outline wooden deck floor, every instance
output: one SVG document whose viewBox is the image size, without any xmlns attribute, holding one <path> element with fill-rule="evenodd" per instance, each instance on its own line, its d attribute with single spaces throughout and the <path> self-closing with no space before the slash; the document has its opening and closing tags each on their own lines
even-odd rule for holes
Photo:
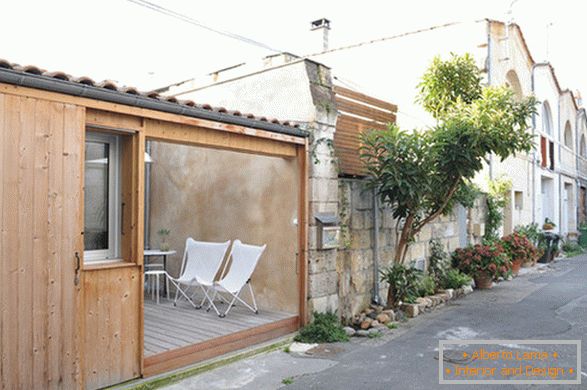
<svg viewBox="0 0 587 390">
<path fill-rule="evenodd" d="M 144 353 L 146 357 L 183 347 L 199 343 L 241 331 L 254 328 L 274 322 L 296 316 L 295 314 L 273 311 L 259 310 L 259 314 L 255 314 L 243 306 L 234 306 L 225 318 L 219 318 L 213 311 L 197 310 L 184 301 L 178 302 L 177 307 L 165 299 L 161 299 L 159 306 L 153 301 L 145 297 L 144 308 Z"/>
</svg>

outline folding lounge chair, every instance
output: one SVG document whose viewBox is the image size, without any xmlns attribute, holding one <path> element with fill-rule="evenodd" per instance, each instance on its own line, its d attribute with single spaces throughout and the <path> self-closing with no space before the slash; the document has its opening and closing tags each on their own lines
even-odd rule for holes
<svg viewBox="0 0 587 390">
<path fill-rule="evenodd" d="M 196 241 L 191 238 L 187 238 L 180 275 L 178 279 L 173 279 L 180 287 L 176 291 L 174 305 L 176 305 L 180 293 L 187 298 L 187 291 L 191 287 L 200 287 L 205 295 L 199 305 L 195 305 L 189 298 L 188 300 L 196 309 L 200 308 L 208 297 L 207 288 L 214 283 L 214 279 L 222 264 L 227 251 L 230 245 L 230 240 L 222 243 Z M 187 290 L 181 290 L 181 284 L 187 286 Z"/>
<path fill-rule="evenodd" d="M 213 308 L 219 317 L 225 317 L 233 305 L 238 301 L 258 315 L 258 310 L 253 290 L 251 284 L 251 277 L 257 265 L 258 261 L 265 249 L 267 245 L 257 246 L 243 244 L 240 240 L 235 240 L 232 247 L 231 252 L 232 261 L 228 272 L 223 276 L 221 280 L 207 285 L 207 289 L 205 295 L 209 303 L 207 309 Z M 220 313 L 213 300 L 218 296 L 228 303 L 228 307 L 224 313 Z M 246 284 L 248 286 L 252 301 L 252 306 L 246 302 L 239 296 Z M 221 294 L 229 294 L 228 299 L 224 298 Z M 211 289 L 213 291 L 212 296 L 209 295 Z"/>
</svg>

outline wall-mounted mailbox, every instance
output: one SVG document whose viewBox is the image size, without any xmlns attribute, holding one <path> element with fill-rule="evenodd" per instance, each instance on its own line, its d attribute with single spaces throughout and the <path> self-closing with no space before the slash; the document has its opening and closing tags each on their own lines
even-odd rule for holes
<svg viewBox="0 0 587 390">
<path fill-rule="evenodd" d="M 333 249 L 339 247 L 340 237 L 340 228 L 338 218 L 336 215 L 332 214 L 321 213 L 315 215 L 316 220 L 318 221 L 317 238 L 318 249 Z"/>
</svg>

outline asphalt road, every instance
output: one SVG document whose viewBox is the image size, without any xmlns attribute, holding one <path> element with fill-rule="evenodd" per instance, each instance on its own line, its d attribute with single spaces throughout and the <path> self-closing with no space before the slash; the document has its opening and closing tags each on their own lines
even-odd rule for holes
<svg viewBox="0 0 587 390">
<path fill-rule="evenodd" d="M 279 351 L 238 362 L 183 381 L 174 385 L 173 389 L 274 389 L 280 387 L 288 389 L 396 389 L 400 390 L 419 389 L 551 389 L 587 389 L 587 277 L 587 256 L 559 261 L 550 265 L 546 272 L 526 274 L 511 281 L 498 284 L 488 291 L 479 291 L 452 302 L 444 308 L 409 321 L 391 334 L 377 339 L 354 339 L 349 343 L 328 346 L 326 350 L 309 357 Z M 579 373 L 584 383 L 577 385 L 474 385 L 439 384 L 438 346 L 440 341 L 449 339 L 529 340 L 533 339 L 582 340 L 582 368 Z M 511 350 L 515 352 L 536 350 L 515 344 Z M 560 364 L 569 368 L 570 361 L 562 356 Z M 454 362 L 445 362 L 445 368 L 455 368 Z M 567 352 L 561 346 L 561 355 Z"/>
<path fill-rule="evenodd" d="M 376 347 L 363 346 L 353 349 L 335 358 L 338 364 L 321 372 L 297 378 L 287 389 L 463 389 L 467 388 L 480 389 L 519 389 L 526 388 L 587 389 L 587 363 L 583 357 L 581 385 L 439 385 L 437 352 L 439 339 L 533 339 L 582 340 L 582 355 L 587 357 L 587 255 L 572 259 L 564 260 L 552 264 L 547 272 L 540 274 L 530 274 L 497 285 L 490 291 L 478 291 L 452 304 L 439 312 L 420 317 L 418 323 L 399 337 Z"/>
</svg>

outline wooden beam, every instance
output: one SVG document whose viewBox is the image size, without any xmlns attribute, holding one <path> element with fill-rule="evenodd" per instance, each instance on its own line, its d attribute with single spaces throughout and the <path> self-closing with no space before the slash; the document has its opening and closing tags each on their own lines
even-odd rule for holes
<svg viewBox="0 0 587 390">
<path fill-rule="evenodd" d="M 27 96 L 56 102 L 73 104 L 92 109 L 115 113 L 124 114 L 141 118 L 147 118 L 182 124 L 231 133 L 240 134 L 282 142 L 303 145 L 305 141 L 303 137 L 300 137 L 263 130 L 251 128 L 245 126 L 235 125 L 209 120 L 196 118 L 154 110 L 147 109 L 74 96 L 36 89 L 0 83 L 0 93 L 21 96 Z"/>
<path fill-rule="evenodd" d="M 339 95 L 345 97 L 372 105 L 396 113 L 398 108 L 397 105 L 366 95 L 362 93 L 338 86 L 334 86 L 334 92 Z"/>
<path fill-rule="evenodd" d="M 298 328 L 299 320 L 298 316 L 289 318 L 246 330 L 233 333 L 229 335 L 215 338 L 207 341 L 147 357 L 145 361 L 144 377 L 152 376 L 161 373 L 189 365 L 224 354 L 288 334 L 293 332 Z"/>
<path fill-rule="evenodd" d="M 145 119 L 145 126 L 146 137 L 154 140 L 227 150 L 272 156 L 285 157 L 296 157 L 296 146 L 292 144 L 266 139 L 258 138 L 247 135 L 234 133 L 229 133 L 203 128 L 157 120 Z"/>
<path fill-rule="evenodd" d="M 299 312 L 300 326 L 306 325 L 308 319 L 307 312 L 307 251 L 308 231 L 307 227 L 308 223 L 308 193 L 308 143 L 303 148 L 298 146 L 298 161 L 299 179 L 298 234 L 298 253 L 299 301 Z"/>
</svg>

